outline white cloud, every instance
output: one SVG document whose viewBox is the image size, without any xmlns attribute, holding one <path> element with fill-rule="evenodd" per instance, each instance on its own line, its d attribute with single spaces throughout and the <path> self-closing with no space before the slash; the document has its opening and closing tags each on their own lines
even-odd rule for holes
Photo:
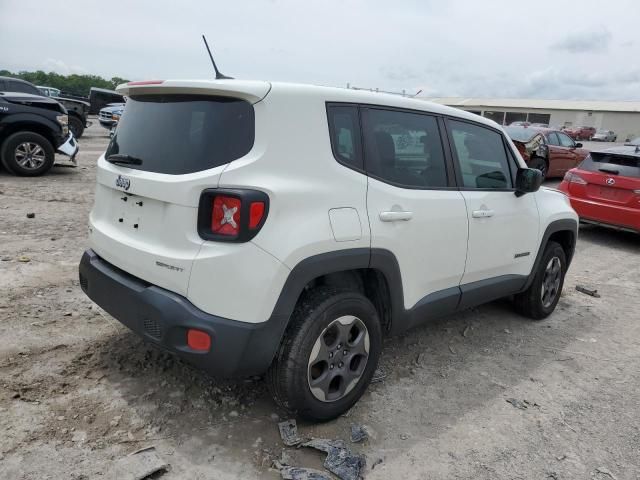
<svg viewBox="0 0 640 480">
<path fill-rule="evenodd" d="M 48 72 L 52 71 L 63 75 L 78 74 L 87 74 L 89 73 L 87 69 L 79 66 L 71 65 L 67 65 L 64 61 L 57 59 L 51 58 L 47 58 L 42 64 L 42 70 Z"/>
<path fill-rule="evenodd" d="M 552 45 L 552 47 L 572 53 L 583 53 L 604 52 L 607 50 L 612 39 L 612 34 L 606 27 L 600 27 L 570 34 L 558 42 Z"/>
</svg>

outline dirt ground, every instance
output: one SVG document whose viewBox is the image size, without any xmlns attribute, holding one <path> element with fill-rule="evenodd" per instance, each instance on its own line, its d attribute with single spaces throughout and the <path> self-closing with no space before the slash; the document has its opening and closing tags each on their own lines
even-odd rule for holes
<svg viewBox="0 0 640 480">
<path fill-rule="evenodd" d="M 431 324 L 386 341 L 381 364 L 387 378 L 373 385 L 349 414 L 326 424 L 314 425 L 298 422 L 300 433 L 306 437 L 341 438 L 348 442 L 351 424 L 367 424 L 376 436 L 352 448 L 367 455 L 367 479 L 640 479 L 640 238 L 631 234 L 584 226 L 556 313 L 545 321 L 533 322 L 515 315 L 506 301 L 496 302 Z M 31 179 L 0 175 L 0 479 L 107 479 L 115 461 L 136 450 L 152 445 L 172 469 L 160 479 L 279 479 L 269 465 L 284 454 L 292 464 L 321 468 L 320 452 L 283 447 L 276 423 L 285 414 L 272 403 L 261 378 L 219 382 L 148 346 L 87 299 L 77 283 L 77 264 L 87 244 L 87 218 L 93 199 L 96 159 L 107 145 L 106 131 L 95 125 L 82 137 L 78 169 L 58 165 L 45 177 Z M 598 289 L 602 298 L 594 298 L 575 291 L 576 283 Z"/>
</svg>

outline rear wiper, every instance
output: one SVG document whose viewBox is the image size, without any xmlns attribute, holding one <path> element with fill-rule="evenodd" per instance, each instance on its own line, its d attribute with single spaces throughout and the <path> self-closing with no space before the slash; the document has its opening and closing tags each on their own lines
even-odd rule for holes
<svg viewBox="0 0 640 480">
<path fill-rule="evenodd" d="M 140 158 L 125 154 L 113 154 L 104 158 L 111 163 L 118 163 L 136 165 L 140 165 L 144 162 Z"/>
<path fill-rule="evenodd" d="M 609 174 L 617 175 L 619 174 L 619 170 L 614 169 L 600 168 L 599 167 L 599 171 L 606 173 L 611 173 Z"/>
</svg>

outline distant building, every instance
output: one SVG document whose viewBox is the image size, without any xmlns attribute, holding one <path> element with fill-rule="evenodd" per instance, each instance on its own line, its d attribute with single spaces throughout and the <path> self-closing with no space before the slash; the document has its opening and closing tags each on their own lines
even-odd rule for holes
<svg viewBox="0 0 640 480">
<path fill-rule="evenodd" d="M 448 97 L 432 98 L 416 97 L 469 111 L 491 119 L 502 125 L 507 125 L 516 121 L 527 121 L 533 123 L 543 123 L 548 124 L 552 127 L 571 126 L 586 126 L 615 131 L 619 141 L 640 136 L 640 101 L 584 101 L 562 100 L 472 98 Z"/>
</svg>

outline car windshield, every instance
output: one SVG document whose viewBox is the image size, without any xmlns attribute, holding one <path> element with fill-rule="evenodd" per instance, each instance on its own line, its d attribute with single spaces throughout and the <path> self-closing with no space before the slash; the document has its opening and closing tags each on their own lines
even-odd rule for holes
<svg viewBox="0 0 640 480">
<path fill-rule="evenodd" d="M 226 97 L 186 95 L 143 95 L 130 98 L 116 131 L 105 154 L 106 159 L 111 155 L 135 157 L 142 160 L 141 164 L 131 167 L 140 170 L 169 174 L 183 174 L 201 171 L 226 164 L 247 154 L 253 147 L 255 131 L 253 106 L 244 100 Z"/>
<path fill-rule="evenodd" d="M 510 127 L 505 127 L 505 131 L 510 137 L 513 140 L 526 143 L 538 133 L 538 131 L 534 129 L 522 127 L 514 127 L 508 126 Z"/>
</svg>

